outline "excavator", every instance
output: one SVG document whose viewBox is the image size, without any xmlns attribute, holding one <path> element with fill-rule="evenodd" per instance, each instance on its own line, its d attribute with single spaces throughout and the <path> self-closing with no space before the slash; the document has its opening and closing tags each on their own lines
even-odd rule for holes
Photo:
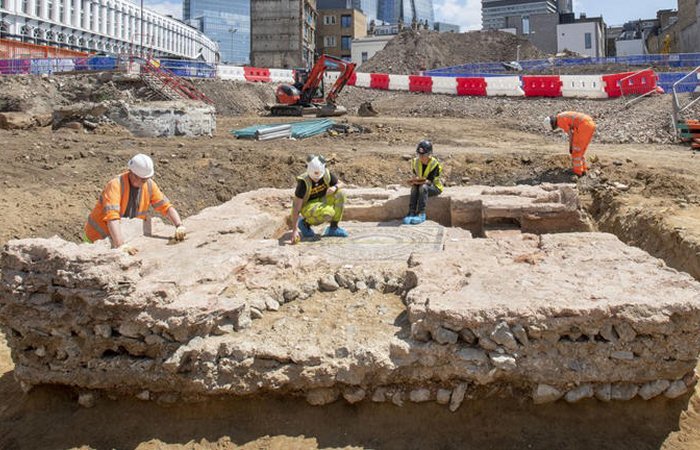
<svg viewBox="0 0 700 450">
<path fill-rule="evenodd" d="M 318 117 L 340 116 L 346 114 L 347 110 L 342 106 L 336 105 L 336 98 L 355 72 L 355 64 L 327 55 L 322 55 L 316 62 L 311 70 L 299 69 L 295 71 L 295 85 L 279 85 L 276 90 L 276 104 L 269 108 L 272 116 L 302 116 L 306 114 L 314 114 Z M 324 97 L 323 78 L 326 71 L 339 71 L 340 75 Z"/>
</svg>

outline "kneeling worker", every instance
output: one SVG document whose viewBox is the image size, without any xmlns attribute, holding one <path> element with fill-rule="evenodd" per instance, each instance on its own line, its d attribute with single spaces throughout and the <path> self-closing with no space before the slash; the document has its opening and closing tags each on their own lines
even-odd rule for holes
<svg viewBox="0 0 700 450">
<path fill-rule="evenodd" d="M 411 192 L 409 210 L 408 214 L 403 220 L 403 224 L 422 224 L 426 219 L 426 210 L 428 197 L 436 196 L 442 193 L 444 189 L 440 179 L 443 168 L 439 161 L 432 155 L 433 149 L 431 141 L 424 140 L 419 143 L 416 150 L 417 156 L 411 160 L 411 166 L 414 177 L 407 182 L 411 185 Z"/>
<path fill-rule="evenodd" d="M 325 229 L 323 236 L 336 237 L 347 237 L 349 232 L 338 226 L 344 211 L 345 194 L 339 189 L 342 187 L 336 175 L 331 173 L 325 166 L 325 159 L 321 156 L 310 155 L 308 159 L 307 171 L 297 177 L 297 185 L 294 194 L 291 221 L 292 219 L 292 230 L 291 243 L 295 245 L 300 239 L 299 232 L 303 238 L 312 238 L 316 236 L 311 226 L 318 225 L 330 221 L 330 226 Z"/>
<path fill-rule="evenodd" d="M 138 218 L 146 221 L 148 211 L 151 206 L 162 215 L 167 216 L 176 228 L 174 239 L 179 240 L 184 240 L 186 232 L 178 213 L 156 184 L 151 178 L 154 173 L 154 165 L 152 159 L 144 154 L 137 154 L 128 163 L 128 171 L 121 174 L 108 182 L 89 216 L 84 228 L 84 241 L 91 242 L 110 237 L 112 248 L 122 248 L 131 254 L 135 253 L 135 249 L 125 245 L 120 225 L 120 218 Z"/>
</svg>

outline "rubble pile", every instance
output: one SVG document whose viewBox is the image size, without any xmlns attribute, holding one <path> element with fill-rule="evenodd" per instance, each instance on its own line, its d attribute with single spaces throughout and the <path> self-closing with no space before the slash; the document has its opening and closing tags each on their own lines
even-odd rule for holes
<svg viewBox="0 0 700 450">
<path fill-rule="evenodd" d="M 347 226 L 352 236 L 287 245 L 288 191 L 266 189 L 243 194 L 184 221 L 191 234 L 184 243 L 173 245 L 167 240 L 173 229 L 155 221 L 151 237 L 137 236 L 132 222 L 127 233 L 131 245 L 141 250 L 135 257 L 109 248 L 106 242 L 78 245 L 55 238 L 10 241 L 1 253 L 0 316 L 16 366 L 15 375 L 27 390 L 34 384 L 53 383 L 77 387 L 85 404 L 91 404 L 95 392 L 110 391 L 169 403 L 218 395 L 299 395 L 315 406 L 342 398 L 348 402 L 436 402 L 456 411 L 467 397 L 498 394 L 528 397 L 540 404 L 563 398 L 572 403 L 595 395 L 601 401 L 683 396 L 695 381 L 692 375 L 700 348 L 700 284 L 687 275 L 665 267 L 662 262 L 603 233 L 569 233 L 586 228 L 572 185 L 455 188 L 439 199 L 442 216 L 429 209 L 428 216 L 437 220 L 416 227 L 398 225 L 408 203 L 407 189 L 348 189 Z M 525 234 L 475 239 L 486 228 L 507 222 L 521 224 Z"/>
<path fill-rule="evenodd" d="M 397 35 L 380 51 L 357 69 L 361 72 L 372 72 L 398 74 L 415 74 L 420 71 L 479 62 L 515 61 L 518 56 L 516 48 L 520 47 L 519 59 L 539 59 L 546 56 L 526 39 L 509 33 L 494 30 L 482 31 L 472 31 L 465 33 L 441 33 L 425 30 L 407 30 Z"/>
<path fill-rule="evenodd" d="M 348 87 L 343 92 L 339 101 L 351 111 L 369 99 L 376 108 L 387 116 L 444 117 L 467 117 L 477 119 L 502 121 L 502 126 L 543 135 L 542 119 L 546 116 L 567 110 L 580 111 L 592 116 L 598 126 L 592 143 L 624 144 L 629 143 L 667 144 L 676 142 L 671 116 L 673 99 L 671 95 L 659 95 L 646 98 L 626 108 L 626 104 L 631 98 L 599 100 L 564 98 L 461 97 L 435 94 L 431 95 L 393 91 L 370 90 L 362 88 Z M 690 118 L 700 113 L 700 106 L 696 105 L 683 113 Z"/>
</svg>

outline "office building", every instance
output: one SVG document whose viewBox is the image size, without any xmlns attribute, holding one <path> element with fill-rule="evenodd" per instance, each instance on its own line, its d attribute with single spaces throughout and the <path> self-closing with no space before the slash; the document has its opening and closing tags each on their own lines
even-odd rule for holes
<svg viewBox="0 0 700 450">
<path fill-rule="evenodd" d="M 316 46 L 318 54 L 325 54 L 349 61 L 351 60 L 351 49 L 353 40 L 367 36 L 367 19 L 363 12 L 357 9 L 319 9 L 318 13 L 317 34 L 317 39 Z"/>
<path fill-rule="evenodd" d="M 482 29 L 501 29 L 508 28 L 508 17 L 518 17 L 522 24 L 522 33 L 529 34 L 529 15 L 541 14 L 557 13 L 559 4 L 556 0 L 482 0 Z"/>
<path fill-rule="evenodd" d="M 254 0 L 251 4 L 251 65 L 258 67 L 267 67 L 284 69 L 305 68 L 311 67 L 315 63 L 317 11 L 315 0 L 286 0 L 282 2 L 278 0 Z"/>
<path fill-rule="evenodd" d="M 250 0 L 183 0 L 183 20 L 200 31 L 219 44 L 221 62 L 231 64 L 248 64 L 250 60 L 250 39 L 251 35 L 250 12 Z"/>
</svg>

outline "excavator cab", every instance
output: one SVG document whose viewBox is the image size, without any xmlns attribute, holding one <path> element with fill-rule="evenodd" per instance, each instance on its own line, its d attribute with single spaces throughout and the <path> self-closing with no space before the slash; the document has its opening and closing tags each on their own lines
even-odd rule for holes
<svg viewBox="0 0 700 450">
<path fill-rule="evenodd" d="M 344 61 L 324 54 L 317 61 L 311 70 L 301 69 L 295 71 L 295 85 L 279 85 L 276 90 L 276 99 L 277 103 L 270 108 L 271 114 L 275 116 L 301 116 L 305 114 L 313 114 L 319 117 L 336 116 L 346 114 L 347 110 L 343 107 L 335 104 L 336 97 L 354 74 L 355 64 Z M 325 95 L 323 81 L 326 71 L 340 71 L 338 78 Z"/>
</svg>

